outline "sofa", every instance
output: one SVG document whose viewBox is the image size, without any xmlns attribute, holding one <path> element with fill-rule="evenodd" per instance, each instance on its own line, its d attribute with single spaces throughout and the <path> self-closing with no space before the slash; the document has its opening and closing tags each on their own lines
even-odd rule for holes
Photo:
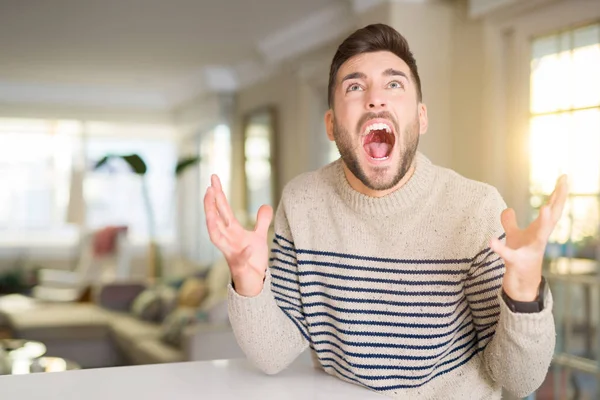
<svg viewBox="0 0 600 400">
<path fill-rule="evenodd" d="M 228 268 L 221 260 L 211 268 L 203 279 L 209 291 L 197 309 L 199 317 L 194 316 L 179 327 L 175 342 L 166 340 L 165 315 L 159 320 L 145 320 L 133 312 L 134 304 L 143 292 L 149 290 L 149 285 L 133 282 L 116 282 L 92 286 L 91 302 L 52 303 L 20 295 L 10 295 L 0 299 L 0 326 L 4 325 L 11 333 L 12 337 L 40 341 L 46 345 L 48 356 L 62 357 L 76 362 L 83 368 L 91 368 L 233 358 L 244 357 L 238 346 L 228 321 L 226 288 L 228 280 Z"/>
</svg>

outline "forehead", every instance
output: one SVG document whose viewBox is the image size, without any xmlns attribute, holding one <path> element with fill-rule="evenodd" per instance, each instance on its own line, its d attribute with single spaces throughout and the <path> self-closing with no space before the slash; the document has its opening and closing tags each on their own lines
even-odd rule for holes
<svg viewBox="0 0 600 400">
<path fill-rule="evenodd" d="M 369 77 L 381 76 L 385 71 L 391 68 L 400 71 L 405 72 L 407 76 L 411 76 L 410 69 L 404 60 L 392 53 L 387 51 L 380 51 L 378 52 L 363 53 L 352 57 L 342 64 L 338 72 L 336 80 L 339 82 L 342 78 L 348 74 L 356 72 L 360 72 Z"/>
</svg>

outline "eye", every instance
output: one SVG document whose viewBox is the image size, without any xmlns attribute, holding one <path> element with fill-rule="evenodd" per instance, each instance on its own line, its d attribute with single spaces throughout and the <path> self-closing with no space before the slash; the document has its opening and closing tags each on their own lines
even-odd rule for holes
<svg viewBox="0 0 600 400">
<path fill-rule="evenodd" d="M 388 86 L 389 88 L 394 89 L 403 89 L 404 87 L 404 86 L 401 82 L 397 81 L 393 81 L 388 84 Z"/>
<path fill-rule="evenodd" d="M 347 91 L 347 92 L 356 91 L 362 90 L 362 88 L 359 84 L 355 83 L 348 86 Z"/>
</svg>

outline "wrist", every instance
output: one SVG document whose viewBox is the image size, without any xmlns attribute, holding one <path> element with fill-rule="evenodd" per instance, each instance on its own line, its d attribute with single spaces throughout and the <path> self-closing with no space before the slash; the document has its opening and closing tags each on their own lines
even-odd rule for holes
<svg viewBox="0 0 600 400">
<path fill-rule="evenodd" d="M 540 285 L 542 281 L 541 275 L 538 279 L 526 281 L 509 279 L 511 277 L 504 277 L 502 289 L 512 300 L 520 302 L 528 302 L 535 301 L 538 296 Z"/>
<path fill-rule="evenodd" d="M 536 298 L 532 301 L 524 301 L 516 300 L 510 297 L 503 289 L 502 291 L 502 298 L 504 302 L 512 312 L 519 313 L 536 313 L 542 311 L 544 308 L 547 287 L 545 279 L 542 276 L 540 283 L 538 287 Z"/>
<path fill-rule="evenodd" d="M 236 293 L 244 297 L 255 297 L 259 295 L 262 291 L 264 287 L 264 283 L 265 277 L 257 281 L 249 282 L 248 279 L 243 279 L 232 277 L 232 286 Z"/>
</svg>

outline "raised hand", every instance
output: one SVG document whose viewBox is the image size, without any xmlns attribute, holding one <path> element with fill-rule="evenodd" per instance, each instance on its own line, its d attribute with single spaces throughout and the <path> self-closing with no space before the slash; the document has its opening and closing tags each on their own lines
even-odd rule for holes
<svg viewBox="0 0 600 400">
<path fill-rule="evenodd" d="M 520 229 L 517 224 L 514 210 L 510 209 L 504 210 L 501 216 L 501 221 L 506 234 L 506 242 L 503 243 L 497 239 L 492 240 L 491 247 L 505 262 L 506 268 L 503 280 L 503 289 L 510 298 L 516 301 L 535 301 L 542 276 L 542 265 L 544 253 L 549 237 L 560 218 L 567 198 L 568 189 L 566 176 L 562 175 L 558 180 L 555 188 L 546 205 L 542 206 L 538 217 L 526 229 Z"/>
<path fill-rule="evenodd" d="M 238 294 L 248 297 L 256 296 L 261 292 L 268 263 L 269 253 L 267 238 L 269 227 L 274 213 L 270 206 L 264 205 L 259 209 L 255 229 L 251 231 L 245 229 L 234 216 L 223 190 L 218 176 L 211 175 L 211 185 L 207 190 L 204 200 L 204 204 L 207 226 L 211 241 L 222 252 L 228 263 L 230 269 L 235 290 Z"/>
</svg>

